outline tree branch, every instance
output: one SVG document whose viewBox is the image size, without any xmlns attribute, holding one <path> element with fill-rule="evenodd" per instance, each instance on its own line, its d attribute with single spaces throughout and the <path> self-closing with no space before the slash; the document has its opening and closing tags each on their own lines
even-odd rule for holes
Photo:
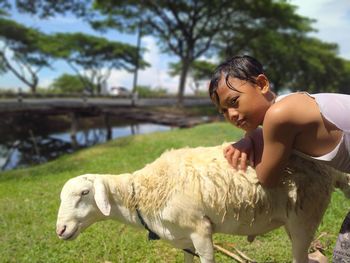
<svg viewBox="0 0 350 263">
<path fill-rule="evenodd" d="M 29 87 L 31 87 L 31 83 L 15 69 L 8 60 L 3 52 L 0 52 L 0 55 L 4 63 L 6 68 L 10 70 L 15 76 Z"/>
</svg>

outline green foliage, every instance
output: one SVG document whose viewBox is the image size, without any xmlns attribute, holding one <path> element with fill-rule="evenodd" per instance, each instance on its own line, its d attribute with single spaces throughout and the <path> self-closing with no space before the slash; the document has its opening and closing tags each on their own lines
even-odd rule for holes
<svg viewBox="0 0 350 263">
<path fill-rule="evenodd" d="M 66 60 L 71 67 L 80 78 L 85 87 L 89 87 L 92 91 L 97 86 L 97 93 L 100 93 L 103 84 L 109 76 L 112 69 L 125 69 L 131 71 L 134 69 L 137 62 L 137 48 L 128 44 L 110 41 L 104 38 L 78 33 L 71 34 L 59 33 L 51 36 L 51 44 L 47 46 L 48 52 L 50 52 L 54 57 Z M 138 62 L 141 68 L 148 65 L 146 62 L 142 61 Z"/>
<path fill-rule="evenodd" d="M 84 85 L 78 76 L 74 75 L 67 74 L 63 74 L 54 80 L 50 87 L 51 90 L 55 92 L 55 91 L 65 93 L 79 93 L 84 91 L 85 87 Z M 90 85 L 93 86 L 92 82 Z"/>
<path fill-rule="evenodd" d="M 3 43 L 3 47 L 0 51 L 0 68 L 2 72 L 10 71 L 20 80 L 25 84 L 31 88 L 32 92 L 34 92 L 38 84 L 38 76 L 37 74 L 41 68 L 50 66 L 50 57 L 49 53 L 45 52 L 45 46 L 47 42 L 47 36 L 39 31 L 22 25 L 10 19 L 0 17 L 0 39 Z"/>
<path fill-rule="evenodd" d="M 344 73 L 340 76 L 339 83 L 339 92 L 342 93 L 346 94 L 350 94 L 350 84 L 349 86 L 350 80 L 350 61 L 344 60 L 343 61 L 343 65 Z"/>
<path fill-rule="evenodd" d="M 282 40 L 283 36 L 291 34 L 301 35 L 312 31 L 311 20 L 297 14 L 295 6 L 290 5 L 287 1 L 275 1 L 271 0 L 253 1 L 160 1 L 156 3 L 152 1 L 126 1 L 96 0 L 93 7 L 105 16 L 94 23 L 100 28 L 113 28 L 119 30 L 135 31 L 138 24 L 142 24 L 144 34 L 151 34 L 160 40 L 159 44 L 164 52 L 170 53 L 179 57 L 180 63 L 172 69 L 173 73 L 180 75 L 179 91 L 178 95 L 181 102 L 184 91 L 184 87 L 188 71 L 196 67 L 194 60 L 203 55 L 208 55 L 217 50 L 221 51 L 222 57 L 226 57 L 239 53 L 257 53 L 264 58 L 270 54 L 270 59 L 265 62 L 274 65 L 278 64 L 274 61 L 282 60 L 280 55 L 289 44 Z M 273 72 L 277 76 L 276 85 L 285 84 L 284 72 L 278 67 Z M 279 40 L 279 49 L 274 53 L 275 43 L 272 39 Z M 262 42 L 262 46 L 269 45 L 268 51 L 257 45 Z M 279 58 L 273 61 L 274 55 Z"/>
<path fill-rule="evenodd" d="M 130 45 L 118 42 L 109 41 L 105 38 L 97 37 L 80 33 L 66 34 L 62 33 L 58 33 L 52 36 L 52 40 L 56 43 L 51 46 L 51 49 L 56 48 L 50 51 L 59 58 L 67 59 L 71 63 L 75 63 L 79 65 L 93 68 L 98 67 L 102 67 L 107 65 L 118 69 L 122 68 L 132 70 L 136 60 L 136 48 Z"/>
<path fill-rule="evenodd" d="M 152 35 L 159 39 L 159 44 L 162 51 L 167 52 L 180 58 L 181 64 L 181 70 L 178 95 L 180 105 L 184 94 L 186 79 L 189 68 L 194 60 L 205 54 L 212 45 L 213 40 L 226 20 L 236 18 L 235 14 L 231 12 L 236 6 L 239 1 L 188 1 L 184 0 L 178 1 L 134 1 L 126 1 L 96 0 L 93 7 L 105 16 L 97 22 L 100 27 L 104 26 L 108 28 L 126 28 L 130 31 L 134 31 L 142 24 L 143 33 Z"/>
<path fill-rule="evenodd" d="M 115 221 L 107 221 L 96 223 L 79 236 L 77 240 L 70 242 L 60 241 L 55 234 L 56 217 L 59 204 L 59 193 L 65 181 L 72 177 L 86 173 L 104 173 L 119 174 L 136 170 L 151 162 L 167 149 L 189 146 L 210 146 L 237 139 L 243 134 L 228 124 L 220 123 L 201 125 L 191 129 L 177 129 L 167 132 L 161 132 L 145 135 L 134 136 L 116 140 L 60 158 L 52 162 L 32 168 L 0 173 L 0 249 L 2 262 L 49 262 L 56 263 L 71 262 L 77 263 L 81 262 L 90 263 L 110 261 L 115 262 L 162 262 L 183 262 L 182 252 L 162 241 L 147 242 L 146 231 L 132 228 Z M 223 235 L 219 234 L 215 235 L 214 242 L 230 242 L 245 253 L 258 262 L 291 262 L 290 243 L 287 234 L 281 229 L 257 237 L 255 241 L 251 244 L 246 241 L 246 237 Z M 342 221 L 348 210 L 350 203 L 340 192 L 336 191 L 333 195 L 331 204 L 318 231 L 328 233 L 321 241 L 325 244 L 329 244 L 326 253 L 330 260 L 337 235 Z M 216 252 L 216 262 L 232 262 L 232 260 Z"/>
<path fill-rule="evenodd" d="M 306 36 L 301 36 L 296 34 L 278 33 L 268 30 L 264 30 L 262 34 L 252 39 L 247 45 L 245 49 L 247 53 L 259 59 L 264 65 L 266 73 L 273 85 L 275 91 L 277 92 L 281 89 L 288 88 L 293 91 L 304 90 L 311 92 L 317 92 L 336 91 L 339 86 L 339 80 L 344 73 L 344 69 L 342 60 L 336 56 L 337 48 L 336 44 L 326 43 L 315 38 L 311 38 Z"/>
<path fill-rule="evenodd" d="M 295 90 L 300 90 L 300 89 L 315 93 L 320 92 L 334 92 L 338 91 L 340 79 L 344 73 L 344 65 L 342 59 L 336 56 L 338 49 L 337 44 L 327 43 L 323 42 L 315 38 L 306 38 L 298 41 L 298 46 L 295 46 L 295 58 L 294 71 L 295 73 L 292 84 L 292 88 Z"/>
<path fill-rule="evenodd" d="M 205 60 L 196 60 L 191 64 L 190 69 L 190 73 L 195 80 L 210 79 L 217 65 Z M 181 63 L 177 62 L 178 63 L 170 63 L 169 68 L 170 68 L 169 73 L 172 76 L 176 76 L 181 74 Z"/>
<path fill-rule="evenodd" d="M 48 39 L 47 36 L 37 30 L 25 27 L 13 21 L 9 20 L 1 19 L 1 30 L 0 34 L 2 39 L 5 43 L 5 46 L 11 49 L 14 53 L 13 58 L 17 60 L 21 60 L 37 67 L 50 66 L 49 54 L 45 52 L 45 45 Z"/>
<path fill-rule="evenodd" d="M 222 59 L 242 53 L 251 55 L 257 58 L 263 63 L 266 72 L 273 85 L 274 90 L 278 92 L 282 89 L 288 88 L 293 91 L 304 90 L 311 92 L 336 92 L 341 90 L 340 82 L 346 74 L 342 60 L 337 55 L 337 45 L 330 43 L 326 43 L 318 39 L 310 37 L 306 34 L 313 31 L 312 24 L 313 20 L 300 16 L 295 13 L 295 7 L 283 1 L 267 4 L 271 1 L 265 0 L 263 1 L 255 1 L 247 8 L 252 10 L 252 13 L 260 13 L 260 19 L 247 21 L 236 25 L 242 29 L 242 32 L 237 34 L 236 30 L 224 30 L 220 36 L 220 52 Z M 233 25 L 227 25 L 228 29 Z"/>
<path fill-rule="evenodd" d="M 6 9 L 7 11 L 11 6 L 7 0 L 0 0 L 0 16 L 3 15 L 7 15 Z"/>
<path fill-rule="evenodd" d="M 161 97 L 166 95 L 167 93 L 166 89 L 161 88 L 151 89 L 150 87 L 146 86 L 137 86 L 137 90 L 136 88 L 139 97 L 144 98 L 148 98 Z"/>
<path fill-rule="evenodd" d="M 102 30 L 115 29 L 121 32 L 133 33 L 140 30 L 142 35 L 152 35 L 158 39 L 162 51 L 175 55 L 179 58 L 179 64 L 172 66 L 171 72 L 180 76 L 179 90 L 178 94 L 180 103 L 184 93 L 187 74 L 191 72 L 195 80 L 207 76 L 210 65 L 197 65 L 196 59 L 204 55 L 209 56 L 219 52 L 222 59 L 238 54 L 249 54 L 258 58 L 266 67 L 266 71 L 276 91 L 286 88 L 293 90 L 306 90 L 311 92 L 332 91 L 348 93 L 349 73 L 346 61 L 337 57 L 337 45 L 306 36 L 314 30 L 312 26 L 313 20 L 296 14 L 296 7 L 284 0 L 238 1 L 223 0 L 219 1 L 191 1 L 181 0 L 177 1 L 83 0 L 24 0 L 12 1 L 0 0 L 0 17 L 16 6 L 17 10 L 46 18 L 59 14 L 73 13 L 89 22 L 97 29 Z M 137 48 L 95 37 L 79 34 L 58 34 L 50 38 L 35 30 L 28 28 L 8 19 L 0 18 L 0 38 L 6 39 L 8 48 L 15 51 L 13 58 L 0 56 L 0 73 L 11 71 L 34 92 L 38 83 L 37 71 L 50 65 L 49 58 L 53 54 L 58 58 L 64 58 L 76 72 L 84 86 L 90 86 L 99 92 L 103 83 L 110 74 L 109 70 L 124 68 L 132 72 L 137 64 Z M 12 58 L 17 65 L 9 64 Z M 141 67 L 147 64 L 142 60 Z"/>
<path fill-rule="evenodd" d="M 88 3 L 92 1 L 89 0 L 16 0 L 16 6 L 19 11 L 22 12 L 28 13 L 33 15 L 37 15 L 42 18 L 46 18 L 51 17 L 58 13 L 62 14 L 67 12 L 71 12 L 76 14 L 82 16 L 87 12 L 86 8 Z"/>
</svg>

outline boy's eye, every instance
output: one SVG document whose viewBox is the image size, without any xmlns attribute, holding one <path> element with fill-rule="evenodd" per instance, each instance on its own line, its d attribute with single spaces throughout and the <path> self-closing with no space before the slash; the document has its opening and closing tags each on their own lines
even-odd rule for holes
<svg viewBox="0 0 350 263">
<path fill-rule="evenodd" d="M 236 97 L 230 100 L 230 105 L 232 106 L 236 106 L 236 105 L 238 101 L 238 97 Z"/>
</svg>

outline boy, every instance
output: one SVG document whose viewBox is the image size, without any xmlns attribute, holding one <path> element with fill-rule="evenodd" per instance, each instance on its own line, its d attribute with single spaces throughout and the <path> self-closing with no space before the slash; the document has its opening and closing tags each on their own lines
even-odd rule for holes
<svg viewBox="0 0 350 263">
<path fill-rule="evenodd" d="M 234 125 L 246 131 L 245 137 L 235 144 L 231 145 L 224 150 L 225 157 L 234 168 L 246 169 L 248 158 L 256 170 L 258 179 L 264 187 L 275 187 L 279 182 L 278 176 L 284 168 L 291 154 L 295 153 L 307 158 L 324 162 L 341 171 L 350 173 L 350 96 L 339 94 L 319 94 L 311 95 L 304 92 L 295 93 L 285 96 L 278 97 L 271 91 L 269 82 L 263 71 L 262 65 L 254 58 L 247 56 L 236 56 L 218 66 L 210 82 L 209 91 L 210 97 L 228 121 Z"/>
</svg>

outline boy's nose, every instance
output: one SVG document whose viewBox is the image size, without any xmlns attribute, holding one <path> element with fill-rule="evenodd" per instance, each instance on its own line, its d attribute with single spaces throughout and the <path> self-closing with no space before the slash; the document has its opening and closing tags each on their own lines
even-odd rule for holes
<svg viewBox="0 0 350 263">
<path fill-rule="evenodd" d="M 231 122 L 234 121 L 232 122 L 236 122 L 237 118 L 238 118 L 239 114 L 237 110 L 232 108 L 229 108 L 228 111 L 228 117 Z"/>
</svg>

